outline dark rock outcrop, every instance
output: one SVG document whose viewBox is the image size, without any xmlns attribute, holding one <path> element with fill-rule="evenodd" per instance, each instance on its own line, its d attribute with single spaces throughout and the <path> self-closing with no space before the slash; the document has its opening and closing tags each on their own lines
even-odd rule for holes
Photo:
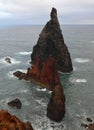
<svg viewBox="0 0 94 130">
<path fill-rule="evenodd" d="M 50 55 L 53 56 L 57 63 L 57 69 L 62 72 L 71 72 L 73 70 L 72 65 L 70 54 L 67 47 L 64 42 L 64 40 L 60 27 L 57 16 L 57 12 L 55 8 L 52 8 L 51 15 L 50 13 L 51 20 L 48 22 L 47 23 L 40 34 L 39 38 L 36 45 L 33 47 L 33 51 L 31 55 L 31 59 L 33 64 L 35 64 L 36 60 L 37 55 L 38 56 L 41 58 L 41 62 L 45 62 L 43 61 L 48 58 Z"/>
<path fill-rule="evenodd" d="M 0 113 L 0 130 L 33 130 L 33 129 L 30 123 L 29 122 L 25 123 L 19 120 L 16 116 L 12 115 L 5 110 L 1 110 Z"/>
<path fill-rule="evenodd" d="M 16 107 L 17 109 L 21 109 L 22 105 L 21 101 L 17 98 L 16 99 L 9 102 L 7 104 L 12 107 Z"/>
<path fill-rule="evenodd" d="M 12 63 L 10 58 L 8 57 L 7 58 L 6 56 L 5 61 L 10 64 Z"/>
<path fill-rule="evenodd" d="M 50 101 L 49 101 L 47 109 L 47 116 L 52 120 L 57 122 L 61 121 L 65 114 L 65 97 L 62 86 L 61 85 L 57 85 L 57 87 L 56 85 L 51 95 Z"/>
</svg>

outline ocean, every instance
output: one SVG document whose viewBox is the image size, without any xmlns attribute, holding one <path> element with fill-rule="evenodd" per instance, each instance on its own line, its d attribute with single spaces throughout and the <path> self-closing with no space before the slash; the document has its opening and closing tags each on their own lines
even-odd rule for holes
<svg viewBox="0 0 94 130">
<path fill-rule="evenodd" d="M 62 85 L 63 85 L 64 91 L 66 98 L 66 113 L 64 118 L 61 123 L 56 123 L 47 118 L 46 113 L 47 106 L 51 92 L 36 85 L 28 81 L 20 80 L 13 76 L 13 72 L 17 70 L 22 70 L 20 71 L 26 72 L 27 68 L 30 67 L 30 56 L 32 52 L 33 47 L 36 43 L 43 26 L 22 26 L 12 27 L 0 28 L 0 109 L 5 109 L 9 111 L 10 113 L 15 115 L 23 121 L 30 121 L 34 129 L 35 130 L 85 130 L 83 129 L 85 128 L 81 127 L 81 123 L 85 123 L 87 124 L 86 118 L 89 117 L 94 120 L 94 26 L 92 25 L 63 25 L 61 27 L 65 42 L 68 47 L 69 51 L 71 55 L 73 66 L 73 71 L 72 73 L 68 73 L 66 74 L 60 73 L 60 77 Z M 16 98 L 20 99 L 22 103 L 22 107 L 20 110 L 15 108 L 12 108 L 7 105 L 7 102 L 12 100 Z M 5 61 L 5 57 L 10 57 L 12 63 L 10 64 Z"/>
</svg>

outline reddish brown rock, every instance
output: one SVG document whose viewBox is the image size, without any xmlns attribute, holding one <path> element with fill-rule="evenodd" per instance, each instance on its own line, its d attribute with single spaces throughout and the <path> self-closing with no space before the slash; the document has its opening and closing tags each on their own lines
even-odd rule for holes
<svg viewBox="0 0 94 130">
<path fill-rule="evenodd" d="M 73 70 L 72 65 L 70 54 L 66 45 L 64 42 L 64 40 L 61 29 L 60 28 L 60 27 L 57 15 L 57 10 L 54 8 L 53 7 L 50 15 L 50 18 L 52 19 L 49 20 L 41 32 L 39 36 L 39 38 L 36 45 L 33 47 L 33 51 L 31 55 L 31 60 L 33 64 L 35 64 L 36 58 L 38 55 L 41 59 L 41 62 L 45 62 L 43 61 L 48 58 L 50 55 L 53 56 L 57 63 L 57 67 L 58 71 L 65 72 L 71 72 Z"/>
<path fill-rule="evenodd" d="M 60 81 L 56 66 L 56 62 L 54 58 L 51 56 L 49 56 L 45 61 L 42 66 L 42 68 L 40 72 L 40 82 L 43 82 L 41 83 L 46 84 L 48 89 L 53 90 L 54 87 L 58 84 L 60 84 Z"/>
<path fill-rule="evenodd" d="M 5 110 L 1 110 L 0 113 L 0 130 L 33 130 L 33 129 L 29 122 L 25 123 L 21 121 L 15 116 L 10 114 Z"/>
<path fill-rule="evenodd" d="M 88 125 L 86 124 L 81 124 L 82 127 L 86 128 L 86 130 L 94 130 L 94 123 L 89 124 Z"/>
<path fill-rule="evenodd" d="M 94 123 L 90 124 L 89 124 L 87 128 L 87 130 L 94 130 Z"/>
<path fill-rule="evenodd" d="M 44 87 L 45 87 L 50 90 L 54 90 L 52 89 L 58 84 L 60 84 L 60 80 L 58 72 L 56 66 L 56 60 L 51 56 L 48 57 L 48 58 L 43 61 L 45 62 L 41 62 L 41 60 L 39 56 L 38 58 L 37 56 L 36 61 L 32 68 L 29 68 L 26 74 L 18 71 L 13 74 L 19 78 L 19 79 L 23 79 L 32 81 L 33 82 L 38 83 Z"/>
<path fill-rule="evenodd" d="M 56 86 L 55 87 L 51 95 L 50 101 L 49 101 L 47 109 L 47 116 L 52 120 L 57 122 L 61 121 L 65 114 L 65 97 L 62 86 L 58 85 Z"/>
</svg>

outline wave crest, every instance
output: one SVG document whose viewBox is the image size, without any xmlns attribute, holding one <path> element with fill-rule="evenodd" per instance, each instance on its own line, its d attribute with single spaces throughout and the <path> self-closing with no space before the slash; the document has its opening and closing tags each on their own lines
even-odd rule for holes
<svg viewBox="0 0 94 130">
<path fill-rule="evenodd" d="M 86 83 L 88 81 L 85 79 L 79 79 L 71 78 L 69 79 L 71 83 Z"/>
<path fill-rule="evenodd" d="M 25 55 L 29 55 L 33 52 L 29 51 L 23 51 L 15 54 Z"/>
<path fill-rule="evenodd" d="M 88 59 L 78 58 L 76 58 L 75 57 L 74 62 L 83 63 L 90 62 L 92 60 Z"/>
</svg>

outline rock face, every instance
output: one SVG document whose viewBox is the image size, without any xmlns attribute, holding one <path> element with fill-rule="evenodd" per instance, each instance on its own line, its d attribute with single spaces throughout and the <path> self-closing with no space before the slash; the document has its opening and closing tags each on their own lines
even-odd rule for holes
<svg viewBox="0 0 94 130">
<path fill-rule="evenodd" d="M 47 23 L 40 34 L 39 38 L 36 45 L 33 47 L 33 51 L 31 55 L 31 59 L 33 64 L 35 64 L 36 58 L 38 55 L 41 59 L 41 62 L 44 62 L 45 59 L 50 56 L 53 56 L 54 58 L 57 62 L 57 69 L 62 72 L 71 72 L 73 70 L 72 65 L 70 54 L 66 45 L 65 45 L 62 33 L 60 27 L 57 16 L 57 12 L 55 8 L 52 8 L 51 15 L 50 13 L 51 20 L 48 22 Z"/>
<path fill-rule="evenodd" d="M 17 109 L 21 109 L 22 105 L 21 101 L 17 98 L 15 100 L 8 102 L 8 105 L 12 107 L 16 107 Z"/>
<path fill-rule="evenodd" d="M 35 63 L 32 68 L 29 68 L 26 74 L 19 71 L 15 72 L 14 75 L 20 79 L 30 80 L 30 81 L 38 84 L 52 91 L 57 84 L 60 84 L 60 80 L 59 75 L 56 68 L 56 61 L 52 56 L 48 56 L 50 57 L 46 57 L 48 58 L 43 61 L 45 62 L 41 62 L 41 61 L 40 57 L 37 57 Z"/>
<path fill-rule="evenodd" d="M 16 116 L 10 114 L 6 111 L 5 110 L 1 110 L 0 113 L 0 130 L 33 130 L 33 129 L 30 123 L 29 122 L 25 123 L 20 121 Z"/>
<path fill-rule="evenodd" d="M 52 120 L 57 122 L 61 121 L 65 114 L 65 96 L 63 91 L 62 86 L 59 85 L 55 86 L 55 87 L 51 95 L 50 101 L 49 101 L 47 109 L 47 116 Z"/>
</svg>

